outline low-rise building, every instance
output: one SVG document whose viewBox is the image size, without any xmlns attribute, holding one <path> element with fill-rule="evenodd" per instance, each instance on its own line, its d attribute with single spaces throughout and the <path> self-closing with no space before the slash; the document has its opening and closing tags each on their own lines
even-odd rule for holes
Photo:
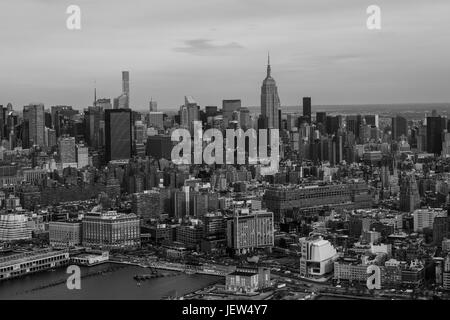
<svg viewBox="0 0 450 320">
<path fill-rule="evenodd" d="M 76 246 L 81 245 L 82 241 L 82 222 L 77 220 L 71 221 L 53 221 L 49 223 L 49 237 L 50 245 L 56 247 L 72 247 Z"/>
<path fill-rule="evenodd" d="M 235 271 L 227 275 L 226 274 L 225 289 L 228 291 L 243 293 L 253 293 L 257 291 L 267 287 L 271 285 L 270 274 L 270 270 L 265 268 L 237 268 Z"/>
<path fill-rule="evenodd" d="M 113 249 L 136 247 L 140 246 L 140 222 L 138 217 L 134 214 L 129 214 L 119 213 L 115 211 L 110 211 L 106 212 L 92 212 L 85 215 L 82 221 L 82 241 L 83 245 L 96 248 Z"/>
<path fill-rule="evenodd" d="M 57 251 L 50 249 L 42 249 L 44 250 L 39 250 L 12 255 L 0 258 L 0 280 L 8 279 L 36 272 L 50 269 L 65 265 L 67 265 L 69 261 L 69 253 L 66 251 Z"/>
</svg>

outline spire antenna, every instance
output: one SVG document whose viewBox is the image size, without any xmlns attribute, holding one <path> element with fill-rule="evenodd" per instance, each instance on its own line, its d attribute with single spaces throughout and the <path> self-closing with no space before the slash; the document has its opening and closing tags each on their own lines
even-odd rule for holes
<svg viewBox="0 0 450 320">
<path fill-rule="evenodd" d="M 96 80 L 94 80 L 94 101 L 93 105 L 96 106 L 97 99 L 96 86 Z"/>
<path fill-rule="evenodd" d="M 271 72 L 270 59 L 270 52 L 268 52 L 268 56 L 267 69 L 267 77 L 270 77 L 271 76 Z"/>
</svg>

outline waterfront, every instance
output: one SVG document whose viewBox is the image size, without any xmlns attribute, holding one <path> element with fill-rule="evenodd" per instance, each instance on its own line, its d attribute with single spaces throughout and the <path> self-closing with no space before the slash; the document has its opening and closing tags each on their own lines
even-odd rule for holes
<svg viewBox="0 0 450 320">
<path fill-rule="evenodd" d="M 0 299 L 12 299 L 39 300 L 43 299 L 56 300 L 111 299 L 156 300 L 161 299 L 169 295 L 175 295 L 180 296 L 200 289 L 221 280 L 221 277 L 205 275 L 179 273 L 173 276 L 146 280 L 139 284 L 132 276 L 149 273 L 146 268 L 108 263 L 92 267 L 81 267 L 82 278 L 80 290 L 68 290 L 66 286 L 68 275 L 65 268 L 33 274 L 23 277 L 0 282 Z"/>
</svg>

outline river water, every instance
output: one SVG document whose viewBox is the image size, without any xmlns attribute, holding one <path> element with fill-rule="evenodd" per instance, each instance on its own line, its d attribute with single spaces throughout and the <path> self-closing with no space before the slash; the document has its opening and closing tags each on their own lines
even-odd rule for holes
<svg viewBox="0 0 450 320">
<path fill-rule="evenodd" d="M 150 270 L 142 267 L 108 263 L 91 267 L 81 267 L 81 290 L 68 290 L 66 283 L 68 276 L 65 267 L 50 271 L 46 271 L 0 282 L 0 299 L 14 299 L 37 300 L 41 299 L 58 300 L 62 299 L 73 300 L 110 299 L 157 300 L 169 295 L 175 295 L 180 296 L 198 290 L 218 281 L 222 277 L 195 274 L 191 275 L 167 271 L 158 271 L 159 273 L 172 274 L 169 276 L 141 281 L 139 286 L 137 281 L 133 279 L 134 275 L 148 274 Z"/>
</svg>

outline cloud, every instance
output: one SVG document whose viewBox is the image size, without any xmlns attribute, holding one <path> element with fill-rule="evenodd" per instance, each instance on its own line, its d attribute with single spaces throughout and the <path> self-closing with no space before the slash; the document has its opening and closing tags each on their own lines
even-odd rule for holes
<svg viewBox="0 0 450 320">
<path fill-rule="evenodd" d="M 237 42 L 232 42 L 224 44 L 214 44 L 211 40 L 207 39 L 192 39 L 184 42 L 185 46 L 181 47 L 174 48 L 174 51 L 187 53 L 195 55 L 205 56 L 212 55 L 225 55 L 240 49 L 245 48 Z"/>
</svg>

